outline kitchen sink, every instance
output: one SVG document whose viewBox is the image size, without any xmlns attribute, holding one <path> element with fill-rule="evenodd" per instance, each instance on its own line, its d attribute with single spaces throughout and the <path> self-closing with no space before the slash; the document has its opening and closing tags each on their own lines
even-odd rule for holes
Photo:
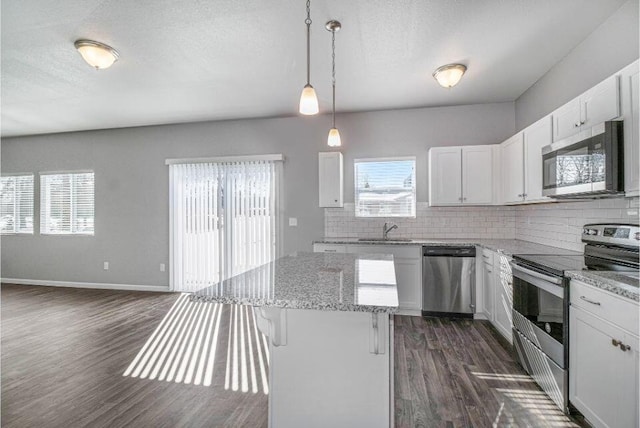
<svg viewBox="0 0 640 428">
<path fill-rule="evenodd" d="M 406 238 L 386 238 L 388 239 L 382 238 L 359 238 L 358 241 L 361 242 L 391 242 L 389 243 L 398 242 L 412 242 L 412 239 Z"/>
</svg>

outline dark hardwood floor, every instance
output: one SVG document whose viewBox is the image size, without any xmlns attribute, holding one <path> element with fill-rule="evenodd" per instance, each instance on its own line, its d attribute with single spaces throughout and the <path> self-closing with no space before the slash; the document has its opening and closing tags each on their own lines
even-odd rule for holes
<svg viewBox="0 0 640 428">
<path fill-rule="evenodd" d="M 250 310 L 229 306 L 191 303 L 179 294 L 76 289 L 3 284 L 1 289 L 2 311 L 2 391 L 1 415 L 3 427 L 267 427 L 268 356 Z M 511 358 L 498 335 L 488 323 L 396 316 L 395 345 L 395 407 L 397 427 L 472 427 L 513 426 L 550 427 L 573 426 L 549 401 Z"/>
</svg>

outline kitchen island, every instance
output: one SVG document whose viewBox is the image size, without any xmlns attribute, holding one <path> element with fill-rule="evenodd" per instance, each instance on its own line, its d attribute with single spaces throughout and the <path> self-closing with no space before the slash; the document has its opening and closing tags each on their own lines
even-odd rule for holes
<svg viewBox="0 0 640 428">
<path fill-rule="evenodd" d="M 393 427 L 393 314 L 399 305 L 393 256 L 381 254 L 335 254 L 298 252 L 278 259 L 193 294 L 191 299 L 221 303 L 249 305 L 255 307 L 259 328 L 269 339 L 270 364 L 269 369 L 269 427 Z"/>
</svg>

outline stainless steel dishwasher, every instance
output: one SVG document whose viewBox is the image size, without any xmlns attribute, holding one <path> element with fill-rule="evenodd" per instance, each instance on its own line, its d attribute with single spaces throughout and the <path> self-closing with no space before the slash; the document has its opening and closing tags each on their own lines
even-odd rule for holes
<svg viewBox="0 0 640 428">
<path fill-rule="evenodd" d="M 475 247 L 469 246 L 424 246 L 423 250 L 422 303 L 422 316 L 447 316 L 472 317 L 475 310 Z"/>
</svg>

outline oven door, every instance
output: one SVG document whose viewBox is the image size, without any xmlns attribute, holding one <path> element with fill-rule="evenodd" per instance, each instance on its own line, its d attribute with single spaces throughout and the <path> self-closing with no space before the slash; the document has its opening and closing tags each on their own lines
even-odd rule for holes
<svg viewBox="0 0 640 428">
<path fill-rule="evenodd" d="M 513 326 L 532 343 L 558 365 L 562 368 L 566 368 L 566 356 L 565 349 L 568 335 L 568 316 L 566 304 L 564 283 L 562 278 L 550 276 L 520 265 L 512 263 L 513 279 Z"/>
</svg>

